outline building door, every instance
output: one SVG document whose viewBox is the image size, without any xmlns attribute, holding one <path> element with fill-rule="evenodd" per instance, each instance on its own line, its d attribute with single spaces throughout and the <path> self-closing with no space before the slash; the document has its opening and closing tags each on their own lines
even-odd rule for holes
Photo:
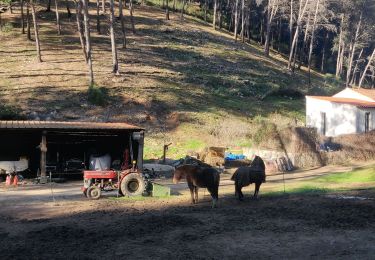
<svg viewBox="0 0 375 260">
<path fill-rule="evenodd" d="M 326 134 L 326 114 L 325 112 L 321 112 L 321 134 L 324 135 Z"/>
<path fill-rule="evenodd" d="M 365 133 L 369 132 L 370 128 L 369 130 L 370 116 L 370 112 L 366 112 L 365 115 Z"/>
</svg>

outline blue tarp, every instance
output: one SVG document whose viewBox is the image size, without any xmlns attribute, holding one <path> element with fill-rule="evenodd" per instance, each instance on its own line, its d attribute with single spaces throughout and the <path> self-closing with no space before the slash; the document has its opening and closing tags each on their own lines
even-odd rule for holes
<svg viewBox="0 0 375 260">
<path fill-rule="evenodd" d="M 225 160 L 231 161 L 234 160 L 240 160 L 247 159 L 245 158 L 247 157 L 242 154 L 235 154 L 229 153 L 225 155 Z"/>
</svg>

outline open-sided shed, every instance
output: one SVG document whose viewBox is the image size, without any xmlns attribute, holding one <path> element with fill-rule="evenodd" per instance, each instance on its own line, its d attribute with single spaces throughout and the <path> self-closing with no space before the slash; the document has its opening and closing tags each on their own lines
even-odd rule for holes
<svg viewBox="0 0 375 260">
<path fill-rule="evenodd" d="M 126 167 L 130 167 L 134 166 L 142 171 L 143 159 L 143 151 L 144 129 L 140 127 L 124 123 L 81 122 L 47 121 L 0 121 L 0 162 L 9 161 L 19 161 L 21 157 L 28 160 L 28 167 L 31 173 L 35 174 L 39 171 L 42 178 L 51 169 L 58 172 L 69 172 L 68 164 L 76 163 L 80 161 L 88 168 L 90 156 L 110 155 L 111 161 Z"/>
</svg>

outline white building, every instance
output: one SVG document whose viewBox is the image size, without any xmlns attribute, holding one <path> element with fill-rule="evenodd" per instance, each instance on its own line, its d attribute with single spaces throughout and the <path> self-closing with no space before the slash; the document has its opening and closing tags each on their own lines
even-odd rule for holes
<svg viewBox="0 0 375 260">
<path fill-rule="evenodd" d="M 318 128 L 317 129 L 319 133 L 326 136 L 335 136 L 343 134 L 362 133 L 375 129 L 375 89 L 357 89 L 347 88 L 331 97 L 323 96 L 306 96 L 306 126 Z"/>
</svg>

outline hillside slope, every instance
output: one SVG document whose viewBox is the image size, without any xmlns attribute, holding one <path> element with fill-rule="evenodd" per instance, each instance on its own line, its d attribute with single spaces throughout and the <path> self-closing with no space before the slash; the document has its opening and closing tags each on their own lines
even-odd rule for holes
<svg viewBox="0 0 375 260">
<path fill-rule="evenodd" d="M 9 30 L 0 32 L 0 101 L 3 105 L 2 110 L 13 111 L 31 119 L 73 120 L 94 121 L 126 121 L 143 126 L 147 129 L 146 150 L 146 158 L 160 156 L 162 144 L 166 142 L 173 142 L 170 152 L 171 156 L 177 157 L 185 154 L 188 150 L 200 148 L 207 144 L 228 146 L 249 145 L 258 128 L 264 126 L 263 122 L 276 122 L 278 126 L 293 123 L 304 124 L 304 99 L 296 96 L 274 95 L 267 96 L 271 91 L 281 89 L 294 89 L 304 93 L 328 93 L 335 89 L 320 75 L 314 72 L 312 88 L 308 89 L 307 75 L 303 70 L 291 76 L 286 69 L 285 62 L 281 56 L 275 54 L 270 58 L 263 57 L 261 46 L 234 42 L 228 33 L 211 30 L 211 26 L 200 21 L 187 17 L 182 22 L 178 15 L 171 14 L 171 21 L 165 21 L 163 10 L 145 6 L 135 6 L 136 35 L 131 33 L 128 10 L 125 10 L 128 41 L 128 49 L 122 49 L 118 40 L 120 76 L 112 76 L 111 71 L 111 57 L 110 40 L 108 34 L 98 35 L 95 30 L 94 5 L 91 9 L 92 21 L 93 61 L 96 85 L 103 88 L 107 93 L 107 105 L 97 106 L 90 103 L 87 97 L 87 71 L 76 30 L 75 15 L 69 19 L 65 9 L 61 9 L 62 35 L 57 36 L 54 21 L 54 12 L 46 13 L 44 5 L 38 7 L 43 63 L 37 63 L 34 42 L 26 41 L 26 36 L 20 33 L 19 6 L 15 6 L 14 14 L 8 13 L 1 15 Z M 107 24 L 106 19 L 102 17 L 102 25 Z M 120 37 L 119 23 L 117 25 L 118 38 Z M 108 32 L 108 27 L 103 27 L 103 31 Z"/>
</svg>

